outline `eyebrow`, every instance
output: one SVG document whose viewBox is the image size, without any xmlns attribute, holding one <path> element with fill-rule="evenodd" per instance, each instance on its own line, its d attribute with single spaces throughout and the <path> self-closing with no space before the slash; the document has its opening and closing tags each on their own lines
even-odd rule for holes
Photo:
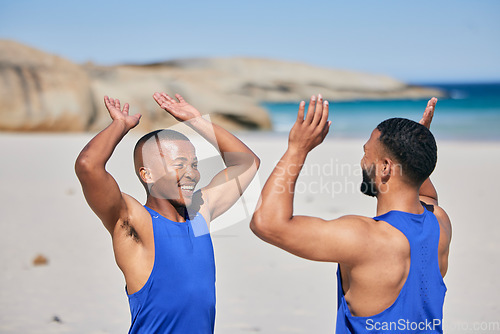
<svg viewBox="0 0 500 334">
<path fill-rule="evenodd" d="M 174 161 L 178 160 L 187 161 L 185 162 L 189 161 L 189 159 L 184 157 L 178 157 L 172 160 Z M 198 160 L 196 156 L 193 160 L 194 162 L 198 162 Z"/>
</svg>

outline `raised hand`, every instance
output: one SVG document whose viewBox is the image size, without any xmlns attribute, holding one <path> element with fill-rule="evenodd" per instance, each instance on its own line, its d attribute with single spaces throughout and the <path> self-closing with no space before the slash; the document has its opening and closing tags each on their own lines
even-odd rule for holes
<svg viewBox="0 0 500 334">
<path fill-rule="evenodd" d="M 141 114 L 129 115 L 129 105 L 127 102 L 124 106 L 122 110 L 119 99 L 112 99 L 105 95 L 104 100 L 107 109 L 110 115 L 113 120 L 120 120 L 124 121 L 128 129 L 132 129 L 140 122 Z"/>
<path fill-rule="evenodd" d="M 195 108 L 186 102 L 181 95 L 175 93 L 176 100 L 171 97 L 165 93 L 161 93 L 155 92 L 153 97 L 160 107 L 168 112 L 173 116 L 179 121 L 186 121 L 195 118 L 200 117 L 201 113 Z"/>
<path fill-rule="evenodd" d="M 432 121 L 436 104 L 438 100 L 437 98 L 433 97 L 428 102 L 425 110 L 421 120 L 418 122 L 423 125 L 429 129 Z"/>
<path fill-rule="evenodd" d="M 311 97 L 307 113 L 304 120 L 305 105 L 305 101 L 300 102 L 297 119 L 289 134 L 289 147 L 302 151 L 307 153 L 322 142 L 328 133 L 331 121 L 328 121 L 329 109 L 328 101 L 323 101 L 322 96 L 318 95 L 317 101 L 315 96 Z"/>
</svg>

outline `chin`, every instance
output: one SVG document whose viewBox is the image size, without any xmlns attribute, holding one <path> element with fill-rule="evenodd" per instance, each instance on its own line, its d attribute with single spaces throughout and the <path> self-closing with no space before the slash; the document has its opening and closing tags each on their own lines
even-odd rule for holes
<svg viewBox="0 0 500 334">
<path fill-rule="evenodd" d="M 188 207 L 191 206 L 193 201 L 191 200 L 193 199 L 184 199 L 182 202 L 184 207 Z"/>
<path fill-rule="evenodd" d="M 170 200 L 171 204 L 175 207 L 188 207 L 193 203 L 192 198 L 183 198 L 179 199 L 172 199 Z"/>
</svg>

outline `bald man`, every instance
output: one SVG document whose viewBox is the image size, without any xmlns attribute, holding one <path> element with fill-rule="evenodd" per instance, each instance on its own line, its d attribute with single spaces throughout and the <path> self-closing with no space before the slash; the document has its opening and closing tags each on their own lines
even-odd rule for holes
<svg viewBox="0 0 500 334">
<path fill-rule="evenodd" d="M 129 115 L 129 105 L 120 106 L 120 101 L 105 97 L 105 104 L 113 122 L 89 142 L 77 158 L 75 168 L 87 202 L 111 235 L 116 262 L 125 278 L 132 319 L 129 333 L 213 333 L 215 320 L 215 264 L 212 243 L 209 231 L 211 221 L 229 209 L 238 199 L 254 177 L 260 164 L 258 157 L 243 143 L 227 131 L 201 117 L 201 113 L 177 94 L 175 99 L 164 93 L 155 93 L 153 97 L 159 105 L 179 121 L 184 122 L 219 150 L 226 168 L 217 174 L 206 187 L 196 190 L 196 186 L 200 178 L 196 149 L 185 135 L 172 130 L 158 130 L 147 134 L 137 141 L 134 151 L 134 161 L 136 174 L 146 190 L 147 198 L 144 206 L 131 196 L 121 192 L 114 178 L 106 171 L 105 166 L 117 145 L 126 134 L 140 122 L 141 114 Z"/>
</svg>

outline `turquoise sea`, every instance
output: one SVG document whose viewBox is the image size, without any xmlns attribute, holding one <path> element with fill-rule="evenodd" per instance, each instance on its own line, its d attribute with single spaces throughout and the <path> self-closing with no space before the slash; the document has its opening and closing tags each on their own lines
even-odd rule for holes
<svg viewBox="0 0 500 334">
<path fill-rule="evenodd" d="M 440 98 L 437 105 L 431 129 L 437 139 L 448 139 L 470 141 L 486 140 L 491 141 L 500 141 L 500 83 L 480 83 L 476 84 L 429 84 L 424 86 L 440 88 L 447 94 L 447 98 Z M 382 120 L 393 117 L 402 117 L 419 121 L 428 100 L 383 100 L 381 101 L 363 101 L 341 102 L 330 101 L 330 119 L 333 123 L 329 136 L 353 138 L 366 138 L 371 132 Z M 274 132 L 289 132 L 295 120 L 299 102 L 294 103 L 265 103 L 264 106 L 270 113 L 273 124 Z"/>
</svg>

